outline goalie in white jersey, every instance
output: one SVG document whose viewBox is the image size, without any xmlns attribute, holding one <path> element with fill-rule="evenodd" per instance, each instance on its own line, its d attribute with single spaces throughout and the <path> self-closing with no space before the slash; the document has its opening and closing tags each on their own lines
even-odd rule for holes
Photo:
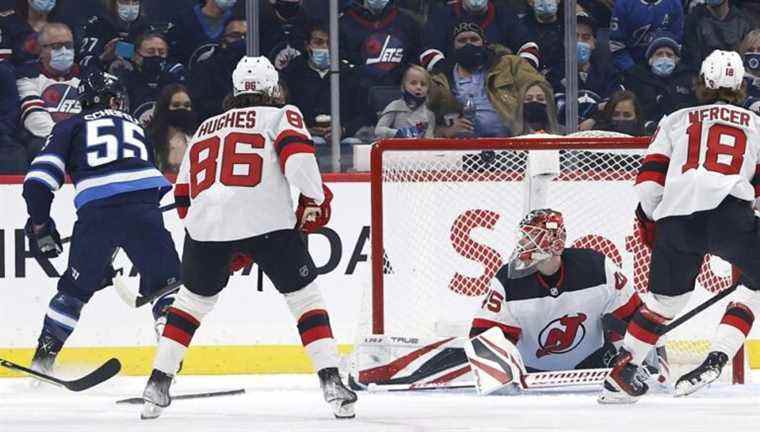
<svg viewBox="0 0 760 432">
<path fill-rule="evenodd" d="M 636 213 L 643 242 L 653 248 L 649 278 L 651 296 L 630 322 L 621 352 L 605 382 L 599 401 L 603 403 L 630 403 L 648 391 L 647 385 L 637 378 L 637 370 L 645 355 L 662 335 L 664 326 L 684 308 L 693 289 L 704 255 L 710 253 L 729 261 L 741 272 L 740 284 L 719 325 L 706 360 L 696 369 L 680 378 L 676 384 L 676 395 L 686 395 L 717 379 L 722 369 L 743 343 L 753 324 L 754 316 L 760 308 L 760 224 L 753 213 L 753 205 L 760 192 L 760 119 L 753 112 L 739 107 L 747 95 L 743 83 L 744 69 L 738 53 L 716 50 L 704 60 L 696 92 L 699 100 L 707 105 L 683 109 L 663 118 L 652 140 L 636 181 L 640 203 Z"/>
<path fill-rule="evenodd" d="M 169 388 L 194 334 L 203 318 L 213 307 L 229 279 L 229 267 L 237 268 L 249 257 L 259 265 L 285 299 L 296 321 L 302 342 L 319 376 L 325 398 L 338 418 L 353 418 L 356 394 L 344 386 L 338 374 L 339 358 L 325 303 L 315 282 L 316 269 L 299 231 L 314 232 L 329 221 L 331 193 L 323 184 L 314 154 L 313 144 L 299 109 L 293 106 L 276 107 L 275 102 L 279 93 L 278 74 L 266 57 L 242 57 L 233 73 L 234 96 L 225 100 L 225 112 L 203 122 L 193 137 L 182 162 L 175 187 L 175 199 L 186 229 L 182 263 L 183 286 L 168 313 L 167 320 L 154 363 L 154 368 L 143 395 L 145 402 L 141 418 L 156 418 L 170 402 Z M 289 185 L 295 186 L 301 193 L 298 208 L 294 214 Z"/>
<path fill-rule="evenodd" d="M 491 282 L 491 289 L 472 321 L 470 337 L 475 337 L 493 327 L 499 328 L 507 339 L 516 346 L 527 372 L 606 368 L 615 356 L 623 335 L 621 331 L 641 304 L 641 300 L 629 280 L 618 267 L 602 254 L 591 249 L 565 248 L 566 233 L 562 214 L 550 209 L 538 209 L 528 213 L 520 223 L 518 231 L 518 244 L 510 259 L 510 263 L 502 268 Z M 667 377 L 667 363 L 664 348 L 658 351 L 659 362 L 651 358 L 651 372 L 663 370 L 656 378 L 664 381 Z"/>
</svg>

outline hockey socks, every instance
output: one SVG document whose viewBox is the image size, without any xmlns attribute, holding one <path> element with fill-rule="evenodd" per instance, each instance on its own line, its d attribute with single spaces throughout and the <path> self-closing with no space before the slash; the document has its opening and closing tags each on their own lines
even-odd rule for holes
<svg viewBox="0 0 760 432">
<path fill-rule="evenodd" d="M 752 327 L 754 320 L 754 315 L 748 306 L 740 303 L 731 303 L 728 307 L 718 327 L 712 342 L 710 351 L 719 351 L 725 353 L 730 359 L 735 355 L 744 342 Z"/>
<path fill-rule="evenodd" d="M 302 342 L 314 366 L 317 371 L 327 368 L 337 368 L 339 361 L 337 347 L 331 328 L 328 314 L 321 293 L 315 283 L 312 282 L 300 290 L 285 295 L 286 302 L 297 321 L 297 325 Z"/>
<path fill-rule="evenodd" d="M 83 307 L 85 303 L 78 299 L 68 294 L 59 291 L 51 300 L 46 314 L 44 319 L 42 331 L 38 341 L 39 343 L 38 349 L 41 349 L 55 356 L 76 327 Z"/>
<path fill-rule="evenodd" d="M 631 357 L 630 362 L 637 365 L 642 365 L 646 357 L 654 348 L 662 333 L 662 327 L 670 320 L 654 312 L 646 306 L 642 306 L 634 315 L 628 326 L 626 334 L 623 340 L 623 344 L 630 353 Z"/>
<path fill-rule="evenodd" d="M 216 303 L 218 296 L 206 297 L 195 294 L 183 287 L 177 295 L 173 305 L 167 309 L 167 315 L 166 324 L 160 339 L 153 368 L 172 376 L 176 374 L 195 333 L 201 321 Z"/>
</svg>

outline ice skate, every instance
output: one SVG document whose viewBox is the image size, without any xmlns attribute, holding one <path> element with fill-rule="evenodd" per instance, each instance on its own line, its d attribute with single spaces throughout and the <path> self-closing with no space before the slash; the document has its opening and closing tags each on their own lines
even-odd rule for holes
<svg viewBox="0 0 760 432">
<path fill-rule="evenodd" d="M 728 357 L 724 352 L 714 351 L 709 353 L 707 357 L 700 366 L 684 375 L 677 380 L 675 387 L 675 396 L 678 397 L 686 396 L 695 392 L 705 386 L 713 382 L 719 378 L 723 368 L 728 363 Z"/>
<path fill-rule="evenodd" d="M 39 337 L 38 345 L 35 351 L 30 367 L 33 370 L 48 375 L 52 375 L 53 369 L 53 365 L 61 347 L 59 342 L 47 335 L 44 334 Z M 36 388 L 38 387 L 44 382 L 37 379 L 34 379 L 31 383 L 32 388 Z"/>
<path fill-rule="evenodd" d="M 171 402 L 171 398 L 169 392 L 173 377 L 158 370 L 154 369 L 150 377 L 143 394 L 144 403 L 140 418 L 144 420 L 158 418 L 161 414 L 163 409 L 169 406 Z"/>
<path fill-rule="evenodd" d="M 603 385 L 603 389 L 597 400 L 601 404 L 631 404 L 636 402 L 640 396 L 646 393 L 649 388 L 645 381 L 649 375 L 637 366 L 631 363 L 632 356 L 629 352 L 621 348 L 613 363 L 613 366 Z"/>
<path fill-rule="evenodd" d="M 355 392 L 346 387 L 341 380 L 337 368 L 326 368 L 318 371 L 318 375 L 325 400 L 332 407 L 335 417 L 341 419 L 355 418 L 354 405 L 357 400 L 357 396 Z"/>
</svg>

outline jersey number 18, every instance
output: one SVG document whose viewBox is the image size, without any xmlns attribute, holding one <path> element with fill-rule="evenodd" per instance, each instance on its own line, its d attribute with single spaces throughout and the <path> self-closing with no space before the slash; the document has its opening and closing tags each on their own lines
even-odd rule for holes
<svg viewBox="0 0 760 432">
<path fill-rule="evenodd" d="M 735 175 L 740 173 L 744 160 L 744 154 L 746 149 L 747 139 L 745 132 L 741 129 L 723 124 L 714 124 L 708 129 L 707 138 L 707 150 L 705 160 L 703 165 L 706 170 L 727 175 Z M 692 121 L 687 129 L 688 139 L 688 150 L 686 163 L 682 167 L 682 173 L 698 168 L 700 156 L 702 128 L 702 121 Z M 730 157 L 730 163 L 722 163 L 717 159 L 722 155 Z M 725 137 L 733 138 L 733 145 L 726 144 L 721 141 Z"/>
</svg>

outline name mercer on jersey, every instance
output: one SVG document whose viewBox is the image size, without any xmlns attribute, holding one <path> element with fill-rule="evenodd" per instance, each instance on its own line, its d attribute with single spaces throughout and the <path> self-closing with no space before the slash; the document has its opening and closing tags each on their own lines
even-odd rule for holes
<svg viewBox="0 0 760 432">
<path fill-rule="evenodd" d="M 224 128 L 251 128 L 255 127 L 256 121 L 256 113 L 253 109 L 249 111 L 231 111 L 224 115 L 215 117 L 206 121 L 201 125 L 196 133 L 196 136 L 201 136 L 213 134 L 215 132 Z"/>
<path fill-rule="evenodd" d="M 750 115 L 746 112 L 741 112 L 727 107 L 712 107 L 693 111 L 688 114 L 690 124 L 707 120 L 719 120 L 735 124 L 739 126 L 749 126 Z"/>
</svg>

